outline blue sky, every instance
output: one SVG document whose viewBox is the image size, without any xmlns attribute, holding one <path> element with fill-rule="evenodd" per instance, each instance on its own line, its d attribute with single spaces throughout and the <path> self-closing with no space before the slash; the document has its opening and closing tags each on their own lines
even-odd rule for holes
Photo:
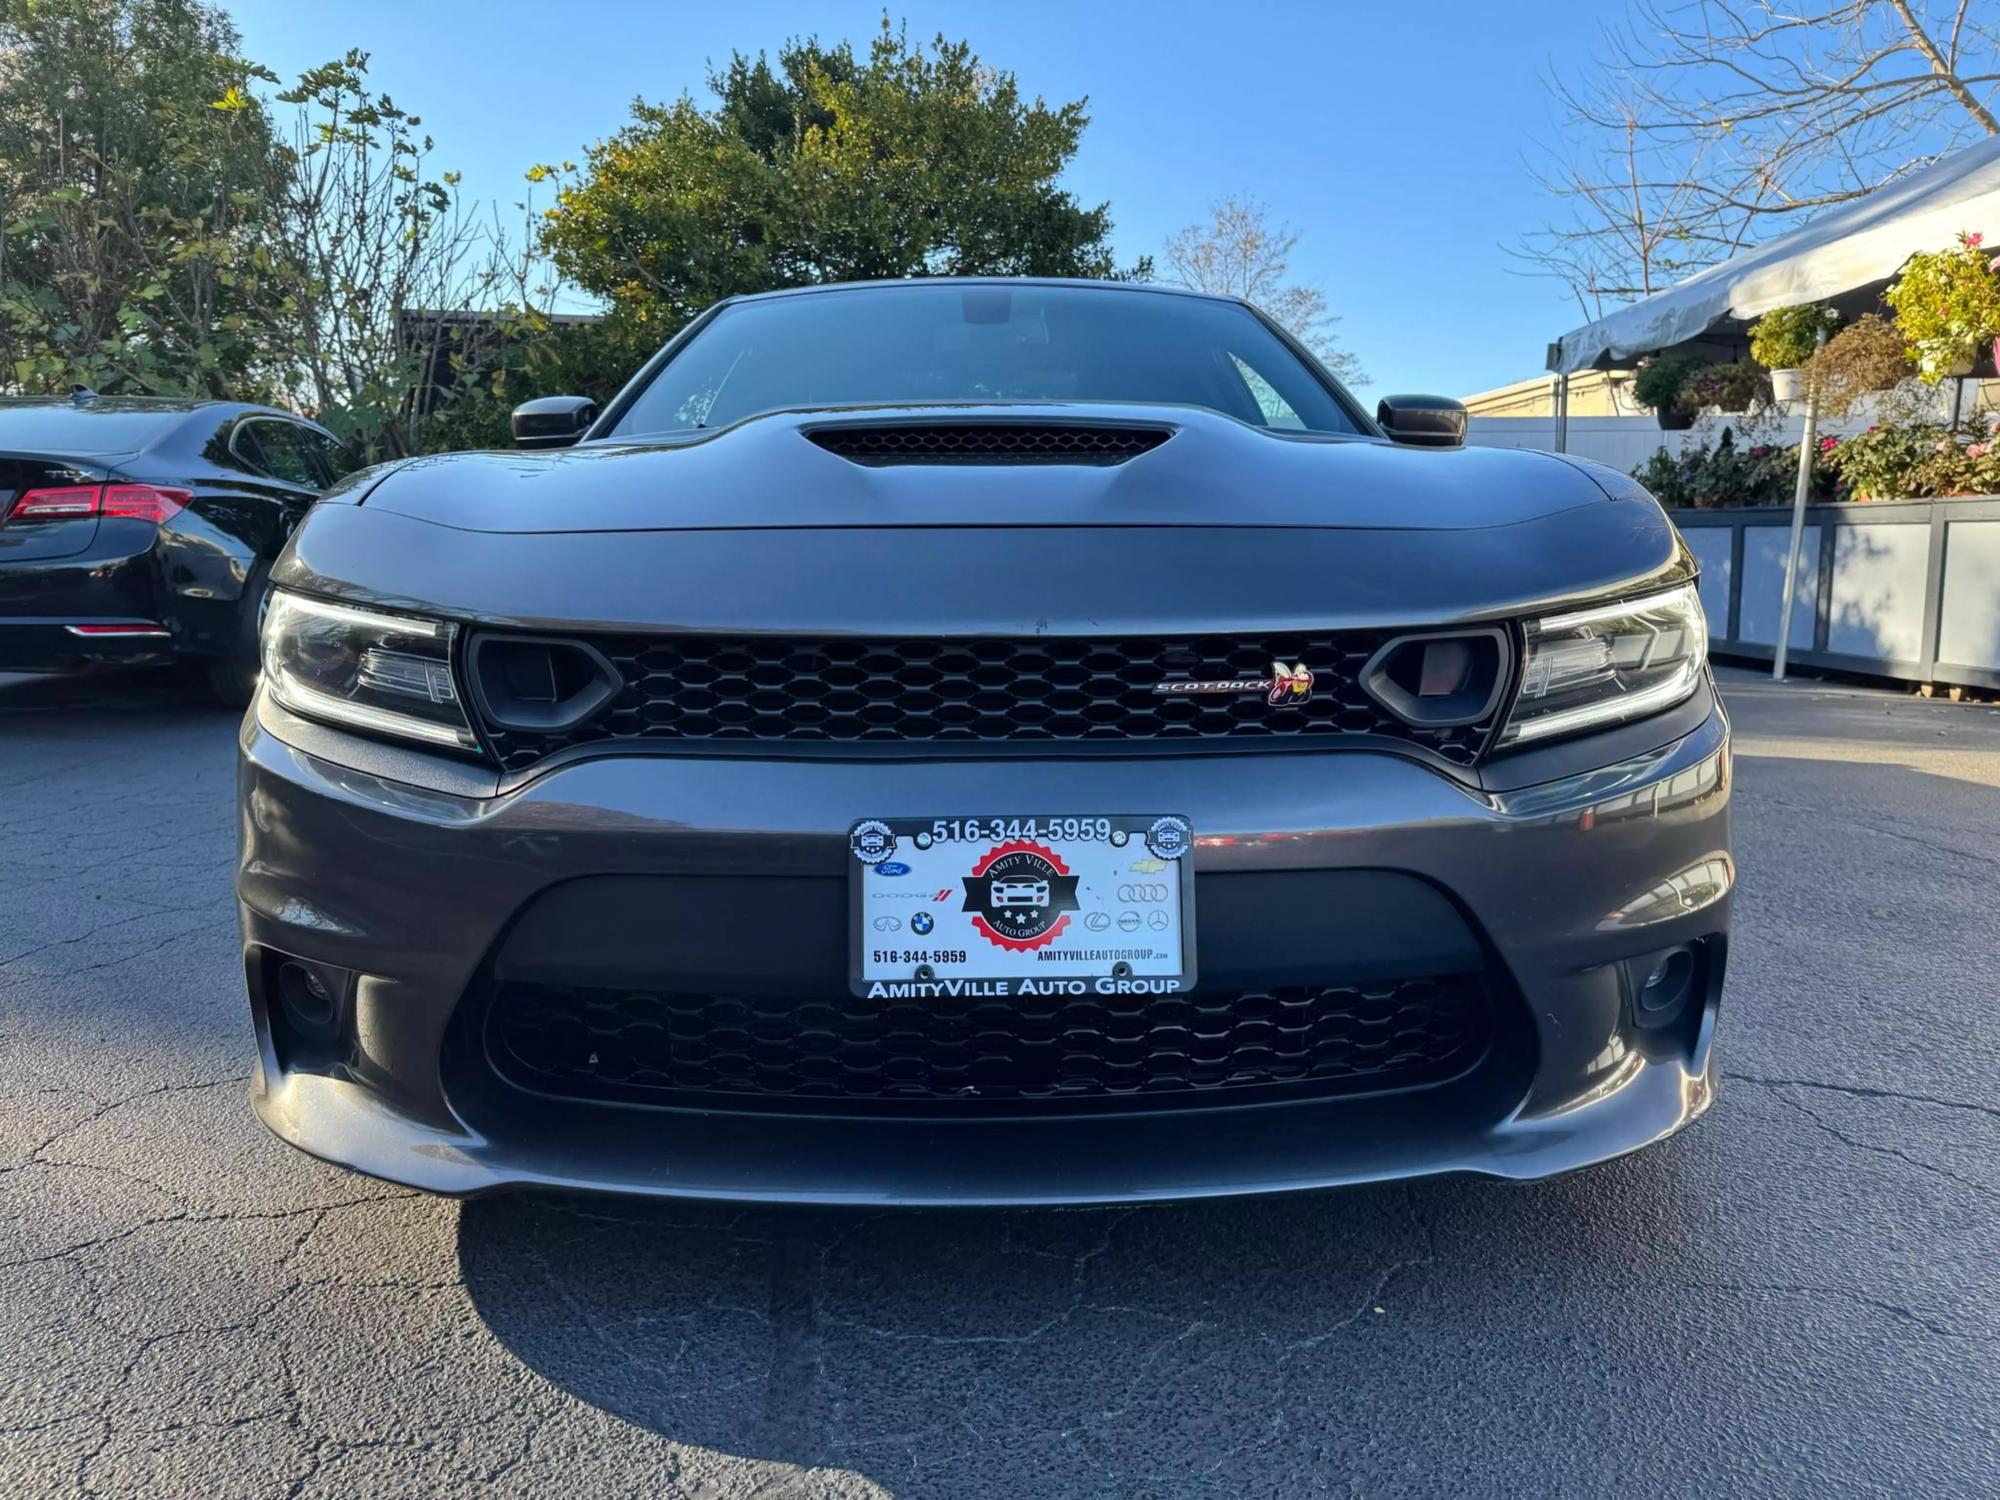
<svg viewBox="0 0 2000 1500">
<path fill-rule="evenodd" d="M 1585 68 L 1604 10 L 1587 0 L 1530 5 L 1454 0 L 1409 4 L 1129 4 L 1103 0 L 894 5 L 915 36 L 963 35 L 987 62 L 1016 72 L 1025 91 L 1057 102 L 1088 94 L 1092 121 L 1066 183 L 1085 202 L 1110 201 L 1120 261 L 1152 252 L 1221 193 L 1250 192 L 1301 234 L 1293 273 L 1322 284 L 1377 393 L 1409 389 L 1460 395 L 1539 372 L 1545 344 L 1581 320 L 1560 286 L 1511 273 L 1503 247 L 1540 223 L 1550 208 L 1531 171 L 1532 144 L 1553 134 L 1542 73 Z M 246 53 L 286 76 L 356 45 L 372 53 L 371 77 L 436 136 L 438 166 L 462 169 L 468 195 L 510 204 L 522 197 L 522 172 L 534 161 L 572 158 L 623 123 L 635 95 L 659 101 L 702 89 L 708 64 L 805 34 L 865 41 L 883 10 L 871 0 L 746 0 L 724 5 L 605 0 L 347 0 L 323 7 L 292 0 L 222 0 L 243 32 Z"/>
</svg>

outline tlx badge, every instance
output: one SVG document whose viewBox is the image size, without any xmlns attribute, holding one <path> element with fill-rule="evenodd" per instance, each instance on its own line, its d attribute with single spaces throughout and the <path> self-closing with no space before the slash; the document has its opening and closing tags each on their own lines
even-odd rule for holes
<svg viewBox="0 0 2000 1500">
<path fill-rule="evenodd" d="M 1173 680 L 1156 683 L 1151 690 L 1158 695 L 1224 695 L 1263 692 L 1269 704 L 1274 706 L 1302 701 L 1310 696 L 1314 683 L 1314 674 L 1302 660 L 1295 665 L 1274 659 L 1269 677 L 1255 678 Z"/>
</svg>

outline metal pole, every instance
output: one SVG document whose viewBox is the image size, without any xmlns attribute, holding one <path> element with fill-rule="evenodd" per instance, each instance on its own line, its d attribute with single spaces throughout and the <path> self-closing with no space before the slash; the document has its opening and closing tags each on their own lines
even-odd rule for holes
<svg viewBox="0 0 2000 1500">
<path fill-rule="evenodd" d="M 1774 681 L 1785 681 L 1791 618 L 1796 592 L 1797 577 L 1802 551 L 1805 514 L 1810 487 L 1815 448 L 1818 406 L 1817 382 L 1809 372 L 1806 411 L 1801 441 L 1793 510 L 1772 676 Z M 1817 336 L 1817 345 L 1823 348 L 1826 336 L 1823 325 Z"/>
<path fill-rule="evenodd" d="M 1570 376 L 1566 371 L 1557 375 L 1555 426 L 1555 452 L 1567 452 L 1567 430 Z"/>
</svg>

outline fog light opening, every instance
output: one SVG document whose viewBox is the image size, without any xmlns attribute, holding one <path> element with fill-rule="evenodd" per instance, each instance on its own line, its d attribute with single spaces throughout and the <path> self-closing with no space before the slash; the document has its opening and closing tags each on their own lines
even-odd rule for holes
<svg viewBox="0 0 2000 1500">
<path fill-rule="evenodd" d="M 288 1020 L 303 1033 L 323 1035 L 331 1031 L 336 1015 L 336 998 L 332 990 L 320 976 L 299 962 L 286 962 L 279 968 L 278 979 L 279 996 Z"/>
<path fill-rule="evenodd" d="M 1644 967 L 1643 976 L 1635 988 L 1634 1003 L 1639 1021 L 1644 1025 L 1663 1024 L 1678 1015 L 1686 1005 L 1695 987 L 1697 966 L 1693 949 L 1682 945 L 1657 955 Z"/>
</svg>

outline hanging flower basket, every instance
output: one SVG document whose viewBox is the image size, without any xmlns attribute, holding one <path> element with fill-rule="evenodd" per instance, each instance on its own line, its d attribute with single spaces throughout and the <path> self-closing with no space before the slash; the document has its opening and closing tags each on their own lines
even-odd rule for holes
<svg viewBox="0 0 2000 1500">
<path fill-rule="evenodd" d="M 1886 294 L 1920 377 L 1933 386 L 1948 378 L 1969 375 L 1979 351 L 2000 338 L 2000 277 L 1995 276 L 1995 258 L 1983 250 L 1980 233 L 1961 233 L 1957 249 L 1914 254 Z"/>
</svg>

